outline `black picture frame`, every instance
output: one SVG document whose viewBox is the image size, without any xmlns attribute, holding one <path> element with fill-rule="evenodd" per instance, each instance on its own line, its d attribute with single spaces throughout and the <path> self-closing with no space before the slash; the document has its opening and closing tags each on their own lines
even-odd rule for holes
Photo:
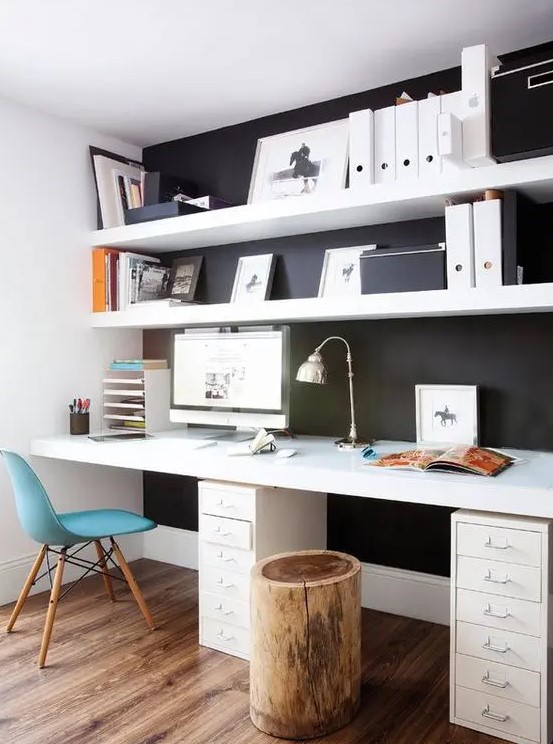
<svg viewBox="0 0 553 744">
<path fill-rule="evenodd" d="M 169 281 L 168 295 L 171 299 L 183 302 L 193 302 L 200 272 L 203 261 L 203 256 L 188 256 L 175 259 L 172 263 Z M 190 266 L 190 270 L 186 269 Z"/>
</svg>

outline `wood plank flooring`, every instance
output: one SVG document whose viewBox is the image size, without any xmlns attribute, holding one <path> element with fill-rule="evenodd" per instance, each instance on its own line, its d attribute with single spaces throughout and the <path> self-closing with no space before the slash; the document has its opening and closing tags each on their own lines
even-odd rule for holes
<svg viewBox="0 0 553 744">
<path fill-rule="evenodd" d="M 127 587 L 116 583 L 117 603 L 109 603 L 101 577 L 86 579 L 60 603 L 46 669 L 38 671 L 36 663 L 47 600 L 45 593 L 30 598 L 12 634 L 3 633 L 11 607 L 0 607 L 0 743 L 10 744 L 274 744 L 279 741 L 257 731 L 248 717 L 248 663 L 198 646 L 197 597 L 197 572 L 142 559 L 132 565 L 159 628 L 150 633 Z M 361 712 L 349 726 L 321 740 L 327 744 L 492 744 L 498 740 L 448 723 L 448 628 L 366 610 L 363 614 L 363 686 Z"/>
</svg>

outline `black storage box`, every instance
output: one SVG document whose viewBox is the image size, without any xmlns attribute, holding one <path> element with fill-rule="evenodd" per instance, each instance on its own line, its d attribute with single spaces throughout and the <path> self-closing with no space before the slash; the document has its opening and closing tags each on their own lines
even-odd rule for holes
<svg viewBox="0 0 553 744">
<path fill-rule="evenodd" d="M 134 224 L 190 214 L 201 212 L 205 212 L 206 210 L 195 205 L 191 205 L 184 202 L 165 202 L 156 204 L 124 210 L 125 225 Z"/>
<path fill-rule="evenodd" d="M 491 81 L 492 143 L 492 153 L 498 161 L 503 162 L 553 154 L 553 128 L 551 124 L 553 113 L 553 48 L 540 49 L 540 53 L 521 58 L 517 55 L 501 57 L 503 64 L 493 72 Z"/>
<path fill-rule="evenodd" d="M 402 247 L 379 248 L 365 251 L 361 254 L 360 261 L 361 288 L 362 294 L 433 290 L 446 288 L 446 258 L 445 243 L 427 245 Z"/>
<path fill-rule="evenodd" d="M 143 202 L 144 206 L 148 206 L 172 201 L 174 196 L 182 193 L 190 198 L 196 198 L 199 194 L 197 185 L 187 180 L 158 172 L 148 172 L 144 174 L 144 197 Z"/>
</svg>

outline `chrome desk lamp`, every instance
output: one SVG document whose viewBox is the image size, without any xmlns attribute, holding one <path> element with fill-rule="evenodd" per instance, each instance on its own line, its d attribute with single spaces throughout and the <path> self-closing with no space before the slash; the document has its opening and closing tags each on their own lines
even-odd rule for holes
<svg viewBox="0 0 553 744">
<path fill-rule="evenodd" d="M 344 343 L 347 350 L 346 359 L 348 370 L 348 375 L 351 421 L 350 430 L 348 436 L 335 442 L 336 446 L 342 449 L 348 449 L 361 448 L 367 446 L 368 442 L 359 440 L 357 436 L 357 430 L 356 426 L 352 378 L 353 378 L 351 350 L 349 344 L 344 338 L 337 336 L 332 336 L 325 339 L 299 368 L 296 377 L 296 381 L 320 384 L 325 384 L 327 381 L 327 370 L 324 364 L 320 351 L 326 343 L 332 340 L 337 340 Z"/>
</svg>

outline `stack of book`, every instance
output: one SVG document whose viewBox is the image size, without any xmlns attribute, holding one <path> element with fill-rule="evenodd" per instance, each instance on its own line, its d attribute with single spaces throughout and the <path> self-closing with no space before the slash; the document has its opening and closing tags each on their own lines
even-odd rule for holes
<svg viewBox="0 0 553 744">
<path fill-rule="evenodd" d="M 137 371 L 159 369 L 168 369 L 168 361 L 165 359 L 115 359 L 110 365 L 110 369 L 114 370 L 129 371 Z"/>
<path fill-rule="evenodd" d="M 113 359 L 103 379 L 103 417 L 109 424 L 109 428 L 118 431 L 133 429 L 145 430 L 149 428 L 164 428 L 158 419 L 157 403 L 161 400 L 160 391 L 167 390 L 167 397 L 169 386 L 168 363 L 167 359 Z M 147 402 L 148 390 L 153 401 L 153 405 Z"/>
<path fill-rule="evenodd" d="M 93 312 L 125 310 L 142 302 L 157 300 L 166 296 L 168 288 L 170 268 L 160 265 L 160 258 L 122 251 L 112 248 L 95 248 L 92 253 L 93 299 Z"/>
</svg>

